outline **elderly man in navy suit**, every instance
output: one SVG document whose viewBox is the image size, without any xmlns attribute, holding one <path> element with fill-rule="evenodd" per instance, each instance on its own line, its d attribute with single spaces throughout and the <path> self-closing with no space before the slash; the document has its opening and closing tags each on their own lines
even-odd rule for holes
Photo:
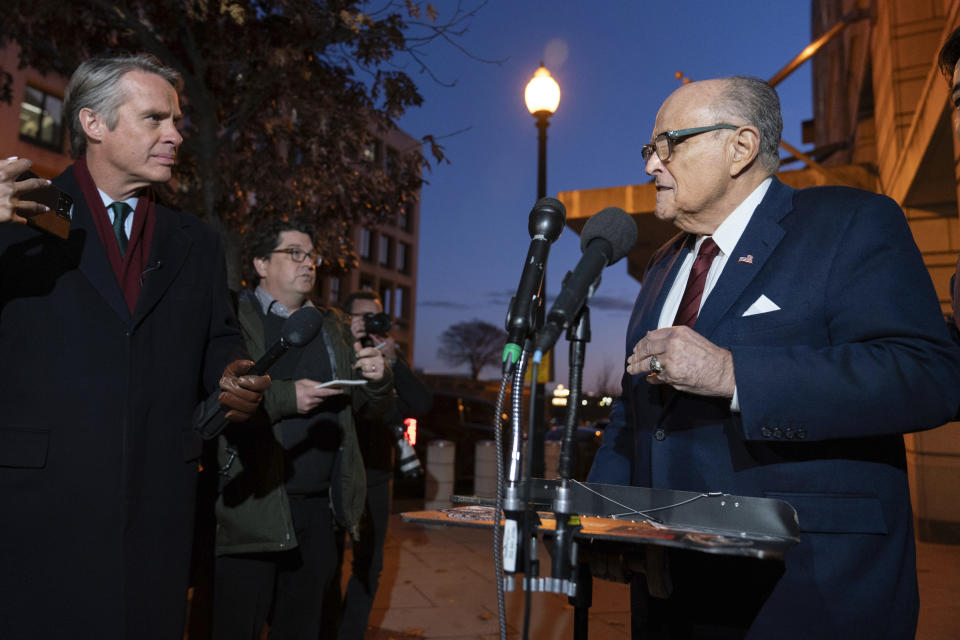
<svg viewBox="0 0 960 640">
<path fill-rule="evenodd" d="M 66 89 L 65 106 L 75 163 L 52 183 L 73 198 L 67 239 L 18 222 L 47 210 L 30 199 L 50 182 L 39 178 L 15 181 L 32 163 L 13 157 L 0 162 L 0 358 L 7 373 L 0 399 L 0 594 L 0 634 L 5 638 L 181 638 L 183 633 L 195 489 L 201 442 L 191 419 L 199 401 L 217 389 L 228 419 L 245 420 L 257 407 L 270 378 L 243 375 L 250 367 L 227 291 L 224 256 L 217 234 L 193 216 L 158 204 L 149 186 L 169 181 L 180 144 L 179 75 L 146 55 L 91 59 L 79 66 Z"/>
<path fill-rule="evenodd" d="M 674 590 L 669 600 L 650 599 L 639 581 L 632 586 L 632 605 L 648 614 L 635 617 L 634 630 L 670 637 L 831 638 L 914 638 L 918 608 L 914 540 L 902 433 L 936 427 L 953 417 L 959 402 L 960 353 L 947 334 L 933 287 L 899 206 L 882 196 L 839 186 L 794 190 L 775 179 L 782 123 L 776 91 L 759 79 L 735 77 L 687 84 L 669 96 L 658 113 L 651 142 L 641 151 L 657 188 L 656 215 L 682 230 L 652 257 L 628 327 L 625 383 L 591 472 L 590 481 L 784 499 L 797 509 L 802 534 L 781 568 L 757 561 L 729 562 L 702 554 L 673 554 L 668 559 Z"/>
</svg>

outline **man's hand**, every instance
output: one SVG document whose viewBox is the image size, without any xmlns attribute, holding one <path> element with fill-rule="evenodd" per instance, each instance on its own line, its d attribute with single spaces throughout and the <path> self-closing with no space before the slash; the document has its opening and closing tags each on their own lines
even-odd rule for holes
<svg viewBox="0 0 960 640">
<path fill-rule="evenodd" d="M 681 391 L 707 396 L 732 397 L 736 386 L 732 355 L 730 351 L 715 345 L 688 326 L 675 326 L 650 331 L 635 346 L 627 361 L 627 372 L 633 375 L 648 374 L 647 382 L 654 384 L 668 384 Z M 654 355 L 663 369 L 658 373 L 654 373 L 650 363 Z"/>
<path fill-rule="evenodd" d="M 397 359 L 396 343 L 393 337 L 389 335 L 371 335 L 375 344 L 380 350 L 383 355 L 390 363 Z M 384 345 L 381 348 L 380 345 Z"/>
<path fill-rule="evenodd" d="M 26 218 L 17 214 L 34 215 L 50 210 L 44 205 L 30 200 L 21 199 L 28 192 L 51 185 L 50 181 L 42 178 L 34 178 L 16 182 L 17 178 L 32 166 L 32 162 L 24 158 L 11 157 L 0 161 L 0 223 L 7 222 L 26 223 Z"/>
<path fill-rule="evenodd" d="M 321 383 L 314 380 L 304 378 L 296 381 L 295 384 L 297 404 L 297 411 L 301 414 L 308 414 L 319 406 L 328 397 L 342 394 L 344 390 L 330 387 L 318 389 L 314 388 Z"/>
<path fill-rule="evenodd" d="M 354 343 L 354 348 L 357 358 L 354 368 L 358 369 L 363 377 L 372 380 L 377 381 L 383 378 L 386 367 L 386 362 L 381 352 L 374 347 L 362 347 L 359 341 Z"/>
<path fill-rule="evenodd" d="M 258 376 L 248 375 L 243 375 L 254 363 L 248 360 L 236 360 L 227 365 L 220 380 L 221 392 L 218 397 L 221 406 L 226 412 L 225 417 L 232 422 L 243 422 L 249 419 L 262 400 L 263 391 L 269 388 L 271 381 L 269 375 Z"/>
</svg>

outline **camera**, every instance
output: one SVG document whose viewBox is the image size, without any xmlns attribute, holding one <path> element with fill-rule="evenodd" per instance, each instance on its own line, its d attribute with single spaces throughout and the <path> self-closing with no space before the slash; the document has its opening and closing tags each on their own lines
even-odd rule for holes
<svg viewBox="0 0 960 640">
<path fill-rule="evenodd" d="M 377 313 L 368 312 L 363 315 L 365 332 L 369 335 L 383 335 L 390 331 L 392 325 L 390 316 L 383 312 Z"/>
</svg>

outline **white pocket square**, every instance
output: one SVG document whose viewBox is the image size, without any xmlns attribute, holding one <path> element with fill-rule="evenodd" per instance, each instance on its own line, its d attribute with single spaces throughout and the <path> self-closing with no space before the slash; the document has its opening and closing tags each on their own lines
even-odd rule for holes
<svg viewBox="0 0 960 640">
<path fill-rule="evenodd" d="M 776 311 L 781 309 L 778 305 L 764 295 L 762 295 L 743 313 L 743 317 Z"/>
</svg>

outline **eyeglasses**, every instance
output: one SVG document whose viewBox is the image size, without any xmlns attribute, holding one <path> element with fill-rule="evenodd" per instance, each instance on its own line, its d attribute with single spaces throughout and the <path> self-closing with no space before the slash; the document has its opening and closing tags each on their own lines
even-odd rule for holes
<svg viewBox="0 0 960 640">
<path fill-rule="evenodd" d="M 292 261 L 298 263 L 302 263 L 305 259 L 309 257 L 312 263 L 315 264 L 319 261 L 319 255 L 315 252 L 307 252 L 297 248 L 288 248 L 284 249 L 273 250 L 271 253 L 283 253 L 289 255 Z"/>
<path fill-rule="evenodd" d="M 653 143 L 644 145 L 641 149 L 641 153 L 644 163 L 648 161 L 655 151 L 661 162 L 667 162 L 671 156 L 674 146 L 690 137 L 706 132 L 724 129 L 736 130 L 741 127 L 731 124 L 719 124 L 715 125 L 662 132 L 654 139 Z"/>
</svg>

